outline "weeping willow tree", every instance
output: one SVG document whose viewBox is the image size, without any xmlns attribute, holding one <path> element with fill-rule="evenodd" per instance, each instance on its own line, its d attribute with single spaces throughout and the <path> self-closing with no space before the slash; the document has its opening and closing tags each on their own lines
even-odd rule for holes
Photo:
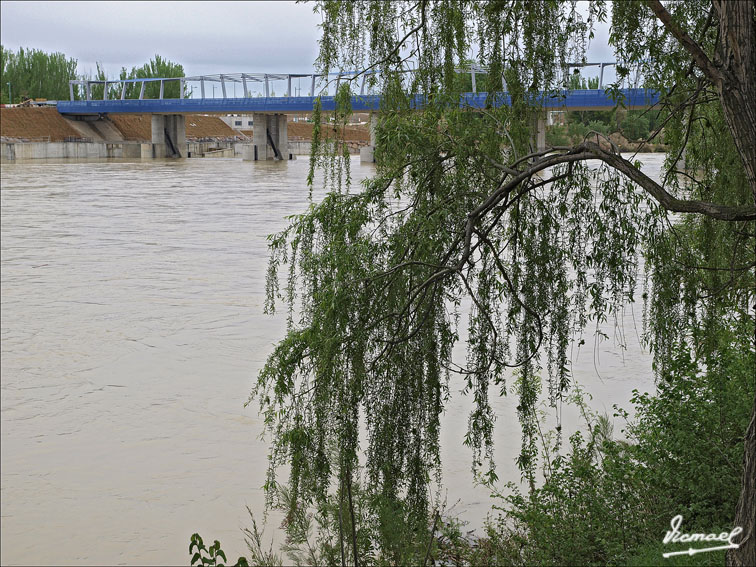
<svg viewBox="0 0 756 567">
<path fill-rule="evenodd" d="M 407 534 L 421 558 L 432 527 L 432 492 L 441 483 L 440 416 L 453 391 L 462 388 L 474 401 L 464 442 L 472 448 L 474 470 L 495 481 L 493 396 L 516 394 L 523 441 L 518 462 L 527 483 L 537 483 L 537 406 L 542 397 L 557 408 L 571 388 L 569 345 L 618 315 L 645 280 L 646 335 L 660 379 L 676 349 L 687 348 L 705 366 L 708 331 L 731 320 L 753 334 L 756 104 L 753 1 L 619 2 L 610 7 L 600 0 L 581 7 L 574 2 L 419 0 L 406 2 L 319 2 L 322 25 L 319 62 L 321 73 L 364 68 L 372 89 L 382 94 L 375 134 L 376 175 L 359 188 L 350 187 L 346 146 L 315 131 L 310 184 L 316 171 L 324 172 L 330 193 L 271 240 L 267 310 L 281 302 L 288 307 L 288 330 L 261 372 L 252 396 L 259 401 L 272 437 L 268 489 L 274 497 L 277 468 L 287 464 L 290 511 L 309 505 L 324 510 L 335 493 L 338 503 L 339 530 L 352 531 L 352 545 L 340 551 L 357 561 L 376 546 L 386 554 L 391 530 Z M 539 101 L 563 92 L 563 63 L 583 58 L 595 24 L 610 17 L 618 67 L 618 81 L 607 90 L 623 105 L 621 86 L 630 73 L 638 73 L 647 88 L 659 91 L 657 129 L 648 139 L 662 138 L 670 149 L 659 181 L 648 176 L 635 159 L 620 155 L 611 142 L 592 132 L 577 146 L 536 149 L 532 127 L 544 113 Z M 746 475 L 735 523 L 745 527 L 743 546 L 730 557 L 737 564 L 753 553 L 754 420 L 746 436 Z M 479 77 L 478 90 L 488 92 L 486 108 L 473 110 L 460 103 L 459 64 L 473 53 L 488 74 Z M 352 84 L 341 82 L 333 127 L 345 126 L 351 110 Z M 356 536 L 359 521 L 377 526 L 377 538 L 368 542 Z M 366 496 L 355 520 L 353 482 Z M 455 360 L 451 352 L 459 340 L 466 344 L 466 360 Z M 510 105 L 500 104 L 504 90 L 512 97 Z"/>
</svg>

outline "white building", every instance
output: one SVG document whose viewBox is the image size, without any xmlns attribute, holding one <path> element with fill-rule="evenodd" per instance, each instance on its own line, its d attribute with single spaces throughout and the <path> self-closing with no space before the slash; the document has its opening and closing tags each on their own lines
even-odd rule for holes
<svg viewBox="0 0 756 567">
<path fill-rule="evenodd" d="M 233 129 L 238 131 L 247 130 L 251 130 L 253 127 L 253 119 L 251 114 L 231 114 L 233 115 L 219 116 L 220 119 Z"/>
</svg>

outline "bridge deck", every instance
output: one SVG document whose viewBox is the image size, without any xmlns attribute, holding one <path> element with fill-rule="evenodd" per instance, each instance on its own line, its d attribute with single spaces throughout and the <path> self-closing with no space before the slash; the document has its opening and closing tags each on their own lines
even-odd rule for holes
<svg viewBox="0 0 756 567">
<path fill-rule="evenodd" d="M 72 101 L 57 101 L 57 109 L 60 114 L 77 115 L 120 113 L 169 114 L 225 113 L 295 113 L 312 112 L 316 97 L 306 96 L 302 97 L 274 97 L 178 99 L 140 99 Z M 616 103 L 604 90 L 574 90 L 562 92 L 559 96 L 540 99 L 543 107 L 552 110 L 604 110 L 615 107 Z M 659 98 L 657 93 L 643 89 L 621 89 L 626 108 L 646 108 L 655 104 Z M 380 96 L 370 95 L 352 97 L 352 107 L 355 112 L 377 110 L 380 106 Z M 460 100 L 460 107 L 482 108 L 486 106 L 487 93 L 466 93 Z M 323 111 L 333 111 L 335 107 L 334 96 L 325 96 L 320 98 Z M 496 98 L 495 105 L 510 105 L 511 100 L 508 94 L 503 93 Z M 419 95 L 415 99 L 415 106 L 421 108 L 425 99 Z"/>
</svg>

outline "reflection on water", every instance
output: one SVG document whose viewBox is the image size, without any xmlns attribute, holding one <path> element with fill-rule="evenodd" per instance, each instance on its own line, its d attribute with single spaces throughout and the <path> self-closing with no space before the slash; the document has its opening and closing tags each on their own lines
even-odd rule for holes
<svg viewBox="0 0 756 567">
<path fill-rule="evenodd" d="M 191 532 L 222 541 L 230 559 L 244 552 L 240 528 L 249 524 L 244 504 L 262 512 L 267 447 L 255 407 L 243 408 L 254 378 L 284 330 L 284 319 L 262 315 L 267 235 L 286 226 L 285 216 L 301 212 L 306 204 L 307 161 L 255 163 L 216 159 L 176 161 L 3 164 L 1 181 L 2 315 L 1 562 L 49 564 L 185 564 Z M 593 408 L 610 410 L 613 403 L 626 404 L 633 387 L 651 387 L 650 362 L 639 346 L 631 311 L 624 324 L 629 349 L 623 353 L 612 340 L 596 350 L 588 349 L 573 356 L 578 380 L 594 395 Z M 449 505 L 462 497 L 463 503 L 455 508 L 478 527 L 489 507 L 486 490 L 471 487 L 470 451 L 460 449 L 470 402 L 455 395 L 444 419 L 443 442 Z M 520 447 L 513 397 L 496 400 L 499 477 L 506 481 L 519 479 L 513 459 Z M 357 179 L 371 174 L 372 168 L 353 161 L 352 172 Z M 654 173 L 661 156 L 646 155 Z M 565 424 L 576 421 L 565 409 Z M 453 392 L 461 391 L 462 383 L 450 385 Z"/>
</svg>

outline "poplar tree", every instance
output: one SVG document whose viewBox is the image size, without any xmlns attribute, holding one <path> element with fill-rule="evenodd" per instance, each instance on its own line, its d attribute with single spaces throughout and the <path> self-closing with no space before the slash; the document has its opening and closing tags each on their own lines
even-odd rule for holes
<svg viewBox="0 0 756 567">
<path fill-rule="evenodd" d="M 0 77 L 3 103 L 10 102 L 9 97 L 13 95 L 13 102 L 18 102 L 25 98 L 45 98 L 49 100 L 67 100 L 69 96 L 68 80 L 76 79 L 77 61 L 59 52 L 47 53 L 40 50 L 20 47 L 17 52 L 10 51 L 0 45 L 0 60 L 1 72 Z"/>
<path fill-rule="evenodd" d="M 148 62 L 141 67 L 133 67 L 129 73 L 125 68 L 121 68 L 120 79 L 161 78 L 175 78 L 184 77 L 185 73 L 182 65 L 166 59 L 157 54 Z M 165 82 L 163 97 L 168 98 L 182 98 L 188 96 L 180 92 L 180 83 L 176 81 Z M 160 92 L 160 82 L 148 82 L 145 86 L 144 98 L 159 98 Z M 125 98 L 139 98 L 141 83 L 127 84 Z"/>
<path fill-rule="evenodd" d="M 119 80 L 150 78 L 177 78 L 184 77 L 185 73 L 182 65 L 166 59 L 156 54 L 151 60 L 140 67 L 132 67 L 131 72 L 122 66 L 119 76 Z M 180 81 L 169 81 L 164 84 L 163 98 L 177 98 L 188 97 L 188 95 L 180 93 Z M 160 97 L 160 81 L 155 81 L 145 82 L 144 98 L 151 99 L 156 99 Z M 124 98 L 129 99 L 138 99 L 143 85 L 139 82 L 127 83 Z M 109 87 L 108 97 L 112 99 L 120 99 L 122 85 L 117 83 Z M 96 80 L 105 81 L 108 77 L 102 64 L 98 62 Z M 92 97 L 99 100 L 103 95 L 103 85 L 93 85 L 92 90 Z"/>
</svg>

